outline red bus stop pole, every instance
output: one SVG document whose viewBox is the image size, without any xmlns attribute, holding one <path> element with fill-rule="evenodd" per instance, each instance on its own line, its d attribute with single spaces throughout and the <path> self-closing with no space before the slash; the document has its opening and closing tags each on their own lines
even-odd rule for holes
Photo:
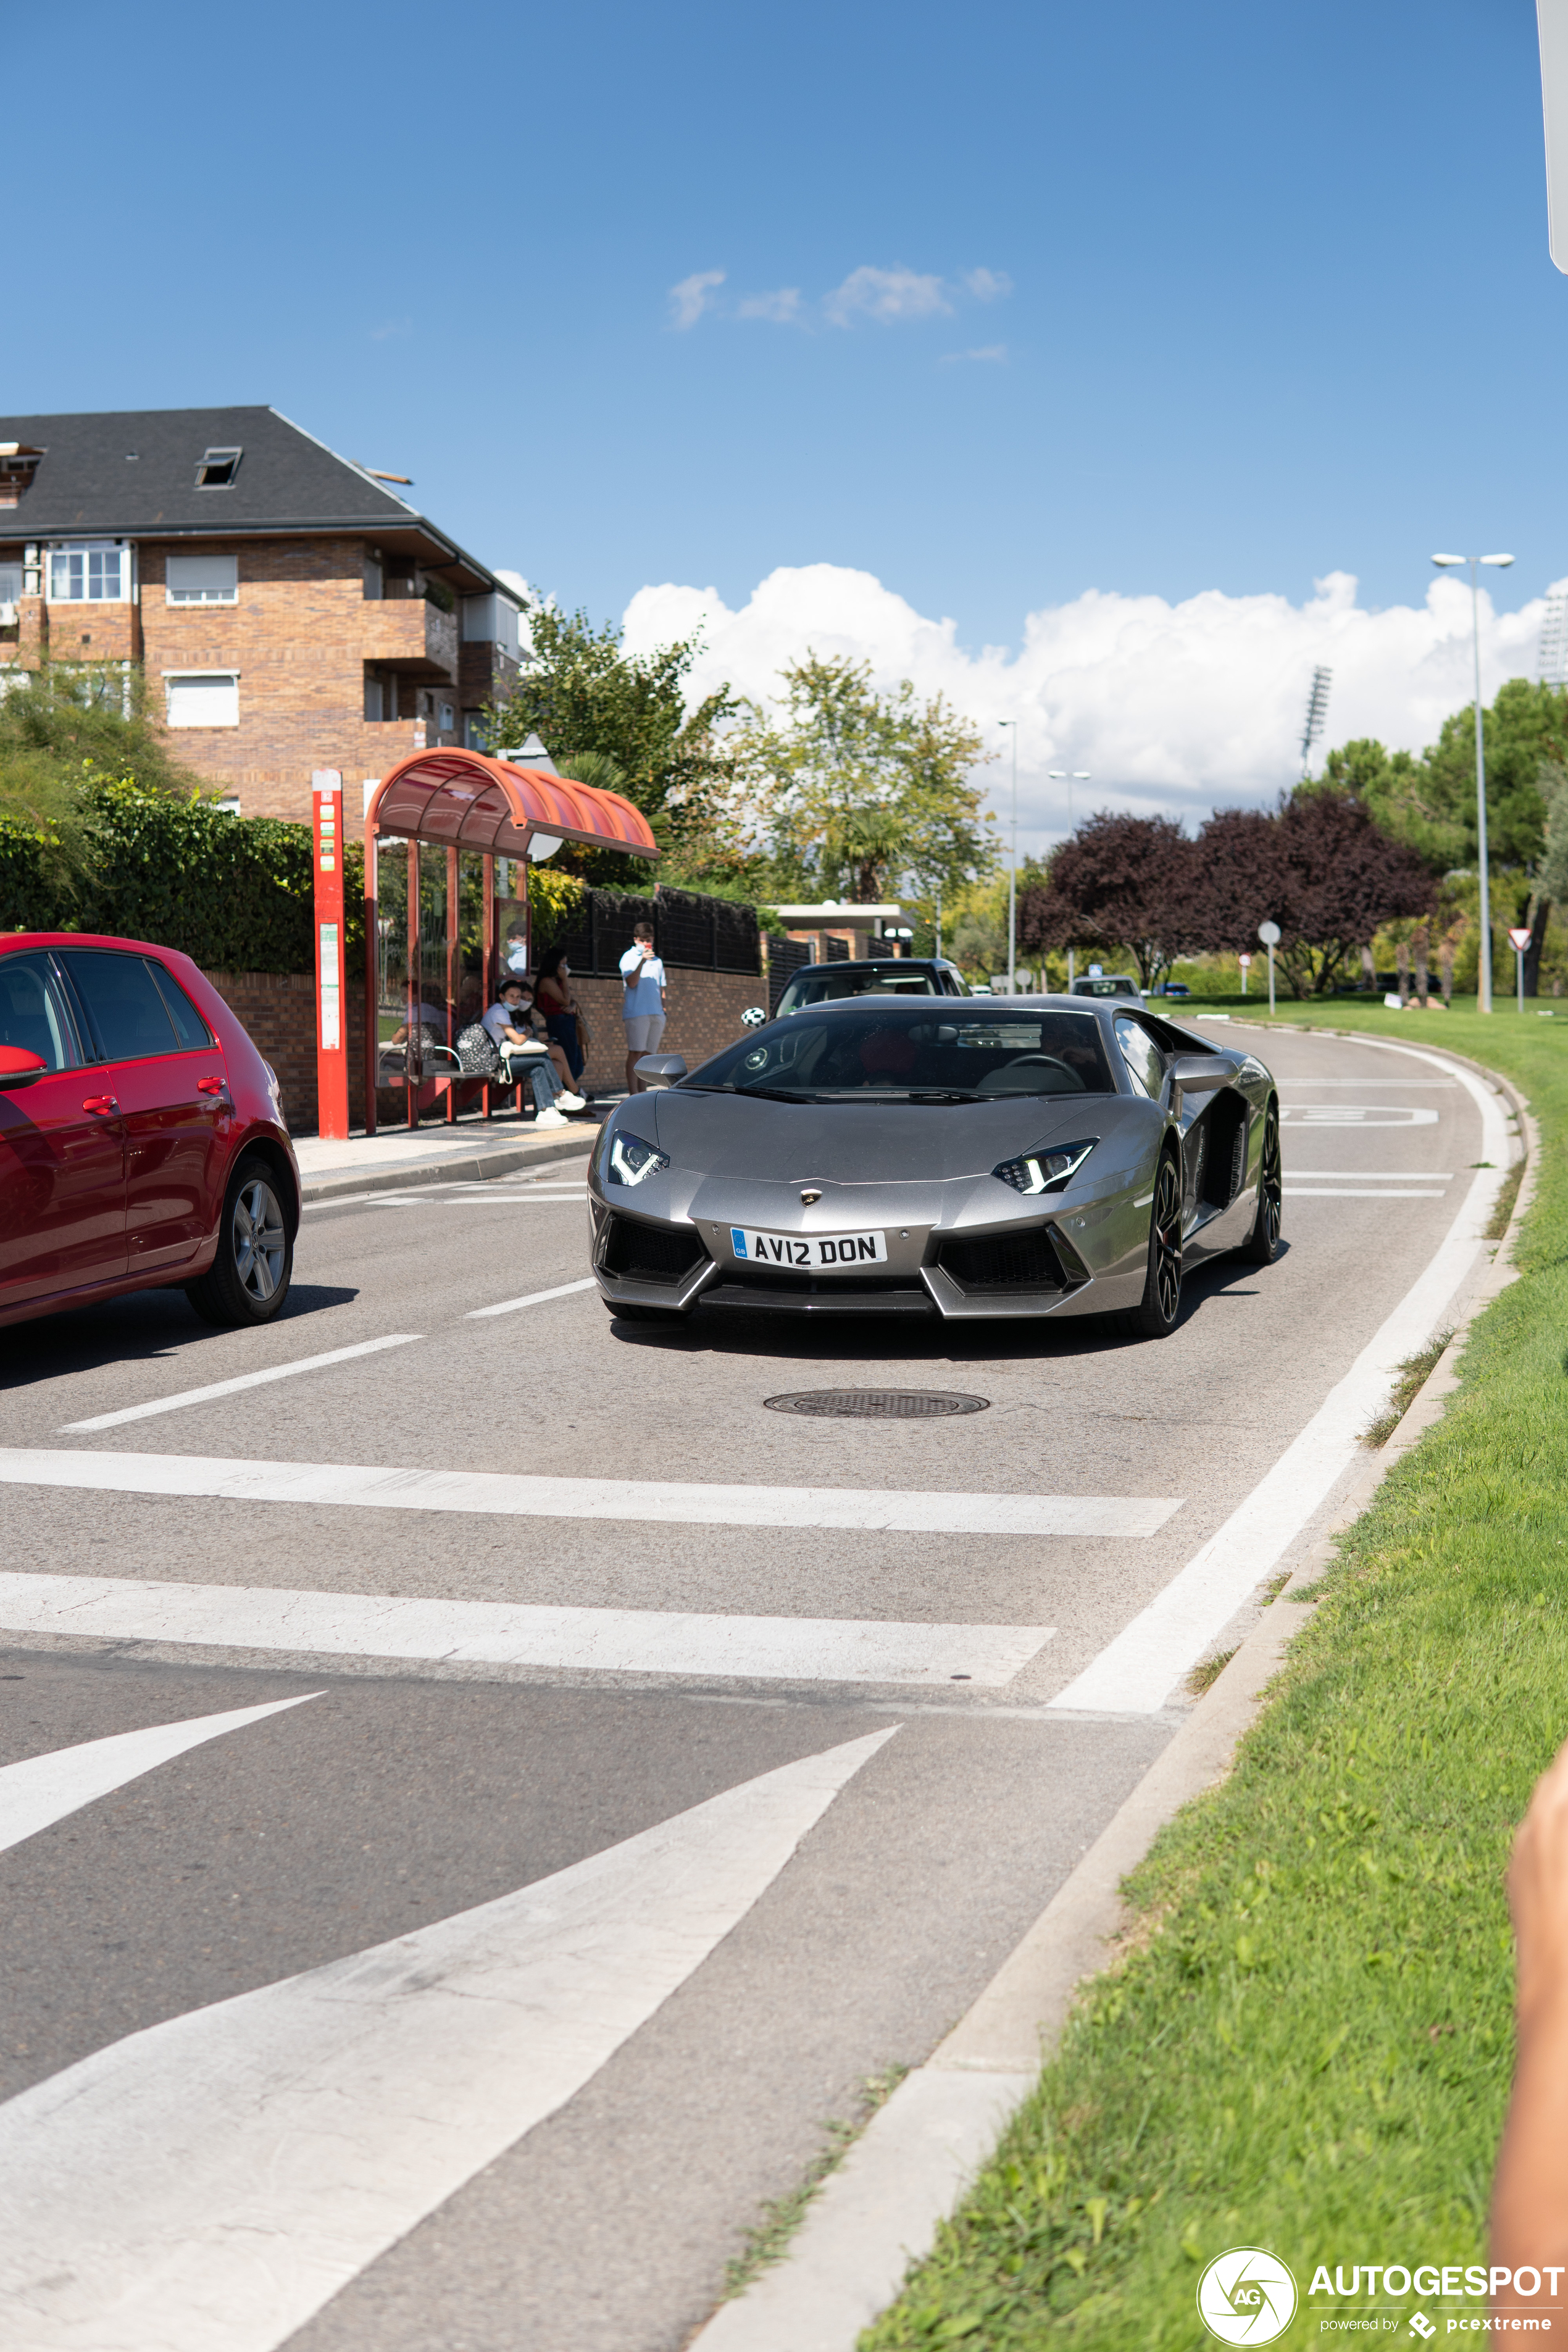
<svg viewBox="0 0 1568 2352">
<path fill-rule="evenodd" d="M 340 772 L 321 771 L 312 773 L 314 835 L 314 913 L 317 1015 L 318 1132 L 322 1139 L 340 1140 L 349 1137 L 348 1057 L 344 1022 L 345 977 L 342 784 Z"/>
</svg>

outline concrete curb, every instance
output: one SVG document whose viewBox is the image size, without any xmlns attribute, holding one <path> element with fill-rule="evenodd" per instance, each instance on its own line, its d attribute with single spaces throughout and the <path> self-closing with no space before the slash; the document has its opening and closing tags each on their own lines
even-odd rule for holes
<svg viewBox="0 0 1568 2352">
<path fill-rule="evenodd" d="M 1517 1088 L 1468 1057 L 1453 1053 L 1513 1104 L 1525 1146 L 1525 1171 L 1509 1225 L 1489 1265 L 1470 1279 L 1449 1345 L 1387 1441 L 1350 1478 L 1331 1528 L 1311 1546 L 1202 1699 L 964 2017 L 880 2108 L 811 2207 L 788 2254 L 689 2339 L 694 2352 L 854 2352 L 858 2335 L 897 2297 L 910 2263 L 929 2253 L 940 2225 L 989 2158 L 1013 2114 L 1033 2090 L 1065 2024 L 1079 1983 L 1103 1968 L 1129 1921 L 1121 1885 L 1182 1807 L 1225 1778 L 1239 1740 L 1257 1717 L 1290 1643 L 1316 1604 L 1290 1598 L 1313 1583 L 1332 1560 L 1336 1538 L 1363 1512 L 1380 1483 L 1440 1416 L 1458 1378 L 1454 1368 L 1473 1319 L 1516 1276 L 1511 1249 L 1535 1192 L 1540 1135 Z"/>
<path fill-rule="evenodd" d="M 520 1141 L 426 1160 L 377 1166 L 363 1174 L 339 1171 L 301 1179 L 301 1198 L 307 1207 L 341 1198 L 410 1190 L 445 1182 L 485 1181 L 529 1168 L 582 1157 L 591 1150 L 599 1132 L 597 1122 L 585 1122 L 577 1132 L 552 1133 L 537 1140 Z"/>
</svg>

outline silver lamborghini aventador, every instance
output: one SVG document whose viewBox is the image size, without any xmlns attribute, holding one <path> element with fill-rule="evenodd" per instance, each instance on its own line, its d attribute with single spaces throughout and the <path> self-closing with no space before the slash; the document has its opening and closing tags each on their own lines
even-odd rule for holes
<svg viewBox="0 0 1568 2352">
<path fill-rule="evenodd" d="M 1230 1249 L 1267 1265 L 1280 1246 L 1281 1175 L 1278 1097 L 1270 1071 L 1251 1054 L 1226 1050 L 1125 1000 L 1041 997 L 994 1001 L 864 997 L 813 1007 L 762 1026 L 689 1075 L 679 1056 L 649 1057 L 640 1070 L 652 1090 L 620 1104 L 599 1134 L 588 1181 L 593 1268 L 607 1307 L 620 1317 L 668 1320 L 698 1308 L 815 1315 L 911 1314 L 955 1318 L 1115 1313 L 1138 1335 L 1162 1337 L 1177 1320 L 1184 1266 Z"/>
</svg>

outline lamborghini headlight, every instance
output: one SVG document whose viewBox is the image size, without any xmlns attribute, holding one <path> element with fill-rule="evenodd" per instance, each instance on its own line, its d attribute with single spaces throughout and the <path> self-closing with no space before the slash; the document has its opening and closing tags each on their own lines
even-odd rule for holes
<svg viewBox="0 0 1568 2352">
<path fill-rule="evenodd" d="M 651 1175 L 668 1169 L 671 1164 L 669 1158 L 642 1139 L 631 1133 L 616 1131 L 612 1137 L 605 1166 L 605 1175 L 607 1182 L 629 1186 L 638 1185 Z"/>
<path fill-rule="evenodd" d="M 1032 1152 L 998 1164 L 991 1173 L 1022 1194 L 1031 1195 L 1064 1191 L 1095 1148 L 1099 1139 L 1090 1139 L 1060 1145 L 1041 1146 Z"/>
</svg>

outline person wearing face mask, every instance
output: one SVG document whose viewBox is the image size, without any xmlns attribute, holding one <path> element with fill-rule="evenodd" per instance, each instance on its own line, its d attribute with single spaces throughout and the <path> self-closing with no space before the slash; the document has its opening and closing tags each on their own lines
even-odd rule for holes
<svg viewBox="0 0 1568 2352">
<path fill-rule="evenodd" d="M 520 979 L 509 975 L 503 978 L 497 1001 L 482 1017 L 482 1024 L 500 1056 L 503 1075 L 509 1083 L 528 1082 L 534 1096 L 538 1126 L 553 1127 L 565 1125 L 563 1112 L 586 1108 L 584 1099 L 565 1089 L 553 1066 L 552 1052 L 533 1032 L 531 997 Z"/>
<path fill-rule="evenodd" d="M 569 961 L 563 949 L 554 948 L 547 951 L 540 962 L 536 995 L 550 1039 L 564 1052 L 574 1087 L 578 1085 L 586 1063 L 587 1027 L 573 991 Z M 592 1098 L 579 1086 L 584 1100 Z"/>
</svg>

